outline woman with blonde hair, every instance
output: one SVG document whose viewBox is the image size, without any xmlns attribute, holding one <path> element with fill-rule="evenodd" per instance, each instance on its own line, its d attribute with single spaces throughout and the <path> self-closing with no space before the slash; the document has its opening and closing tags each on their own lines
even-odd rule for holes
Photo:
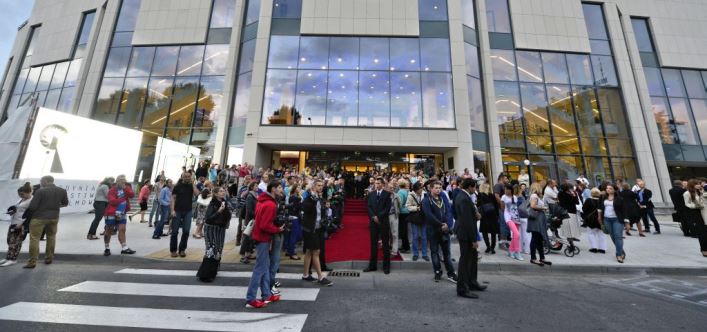
<svg viewBox="0 0 707 332">
<path fill-rule="evenodd" d="M 544 253 L 544 245 L 549 245 L 549 241 L 547 239 L 547 217 L 545 212 L 548 208 L 543 199 L 543 185 L 539 182 L 534 182 L 530 188 L 531 195 L 530 198 L 530 206 L 527 233 L 529 231 L 532 235 L 530 246 L 530 250 L 531 258 L 530 263 L 541 266 L 548 265 L 552 265 L 552 263 L 545 260 Z M 536 257 L 536 252 L 540 256 L 538 261 Z"/>
</svg>

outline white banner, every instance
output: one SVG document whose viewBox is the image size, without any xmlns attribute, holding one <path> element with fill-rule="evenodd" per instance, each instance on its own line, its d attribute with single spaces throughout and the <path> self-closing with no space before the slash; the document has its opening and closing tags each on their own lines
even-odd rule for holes
<svg viewBox="0 0 707 332">
<path fill-rule="evenodd" d="M 83 180 L 67 180 L 57 179 L 54 184 L 59 187 L 64 188 L 67 192 L 69 205 L 61 209 L 61 214 L 82 213 L 86 213 L 92 210 L 96 191 L 99 181 Z M 17 193 L 17 189 L 21 187 L 25 182 L 30 182 L 33 186 L 39 183 L 39 179 L 29 179 L 27 180 L 20 180 L 0 181 L 0 207 L 2 210 L 0 213 L 0 220 L 10 220 L 9 216 L 4 213 L 7 207 L 16 204 L 19 199 Z"/>
</svg>

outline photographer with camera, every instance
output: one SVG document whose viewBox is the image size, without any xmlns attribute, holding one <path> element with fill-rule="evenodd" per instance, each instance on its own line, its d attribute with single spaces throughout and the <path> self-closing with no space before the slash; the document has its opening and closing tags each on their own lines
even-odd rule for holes
<svg viewBox="0 0 707 332">
<path fill-rule="evenodd" d="M 320 261 L 321 238 L 323 238 L 323 221 L 326 217 L 325 206 L 321 198 L 321 194 L 323 187 L 323 182 L 320 180 L 315 180 L 307 196 L 302 203 L 302 224 L 305 255 L 302 280 L 309 281 L 316 281 L 323 286 L 330 286 L 334 284 L 323 276 Z M 310 266 L 313 266 L 317 274 L 318 278 L 313 278 L 310 272 Z"/>
</svg>

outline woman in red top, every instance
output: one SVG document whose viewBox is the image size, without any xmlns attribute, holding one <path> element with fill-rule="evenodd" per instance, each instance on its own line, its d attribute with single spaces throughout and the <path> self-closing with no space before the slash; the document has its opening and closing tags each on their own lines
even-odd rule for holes
<svg viewBox="0 0 707 332">
<path fill-rule="evenodd" d="M 148 203 L 153 187 L 150 183 L 150 179 L 145 180 L 141 188 L 138 196 L 138 200 L 140 207 L 140 211 L 132 214 L 128 216 L 131 221 L 133 216 L 140 213 L 140 223 L 147 223 L 144 219 L 145 212 L 148 208 Z"/>
</svg>

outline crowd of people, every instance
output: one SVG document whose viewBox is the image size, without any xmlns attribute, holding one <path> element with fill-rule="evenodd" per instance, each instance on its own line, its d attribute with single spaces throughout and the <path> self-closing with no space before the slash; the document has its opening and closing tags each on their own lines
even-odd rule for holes
<svg viewBox="0 0 707 332">
<path fill-rule="evenodd" d="M 153 180 L 145 180 L 135 191 L 124 175 L 104 179 L 97 188 L 94 202 L 95 216 L 86 235 L 88 240 L 98 240 L 96 233 L 103 219 L 104 256 L 109 256 L 112 235 L 117 235 L 122 254 L 129 255 L 136 252 L 127 245 L 126 226 L 133 217 L 153 228 L 152 237 L 155 241 L 168 236 L 171 257 L 185 257 L 190 237 L 204 240 L 204 255 L 197 276 L 201 281 L 210 282 L 216 277 L 223 253 L 226 230 L 237 223 L 236 245 L 243 264 L 255 263 L 246 299 L 248 307 L 261 308 L 279 300 L 277 273 L 282 253 L 291 260 L 303 260 L 302 280 L 329 287 L 333 284 L 326 276 L 326 238 L 341 229 L 345 197 L 364 197 L 367 202 L 370 236 L 370 261 L 364 273 L 378 270 L 378 248 L 383 250 L 383 273 L 390 274 L 390 257 L 412 252 L 412 261 L 431 261 L 435 281 L 441 281 L 444 269 L 449 281 L 457 284 L 458 296 L 477 298 L 472 291 L 485 289 L 476 281 L 476 263 L 482 256 L 477 250 L 483 242 L 485 255 L 495 255 L 497 250 L 505 252 L 510 259 L 529 262 L 538 266 L 551 265 L 544 255 L 563 246 L 574 248 L 584 233 L 592 254 L 606 254 L 608 238 L 614 243 L 616 262 L 623 263 L 627 257 L 623 242 L 625 236 L 661 234 L 660 225 L 653 210 L 652 193 L 641 179 L 636 179 L 633 187 L 621 179 L 592 185 L 582 174 L 577 180 L 557 182 L 551 179 L 532 182 L 525 171 L 513 179 L 502 172 L 493 187 L 481 172 L 440 171 L 433 175 L 418 171 L 403 173 L 380 170 L 357 174 L 341 170 L 305 169 L 301 172 L 291 169 L 257 169 L 247 164 L 222 167 L 201 162 L 196 169 L 184 169 L 176 183 L 161 173 Z M 15 264 L 25 235 L 30 234 L 30 258 L 25 268 L 35 268 L 38 257 L 38 240 L 46 234 L 47 247 L 45 263 L 52 263 L 59 209 L 67 204 L 66 191 L 55 186 L 51 177 L 47 175 L 36 189 L 28 183 L 18 189 L 18 201 L 7 211 L 12 215 L 6 259 L 0 262 L 3 267 Z M 701 254 L 707 258 L 707 184 L 703 178 L 677 182 L 669 194 L 677 212 L 673 216 L 685 235 L 699 238 Z M 459 244 L 461 254 L 456 274 L 451 248 L 454 237 Z M 130 204 L 136 193 L 139 210 L 133 211 Z M 262 298 L 255 298 L 259 288 Z"/>
</svg>

